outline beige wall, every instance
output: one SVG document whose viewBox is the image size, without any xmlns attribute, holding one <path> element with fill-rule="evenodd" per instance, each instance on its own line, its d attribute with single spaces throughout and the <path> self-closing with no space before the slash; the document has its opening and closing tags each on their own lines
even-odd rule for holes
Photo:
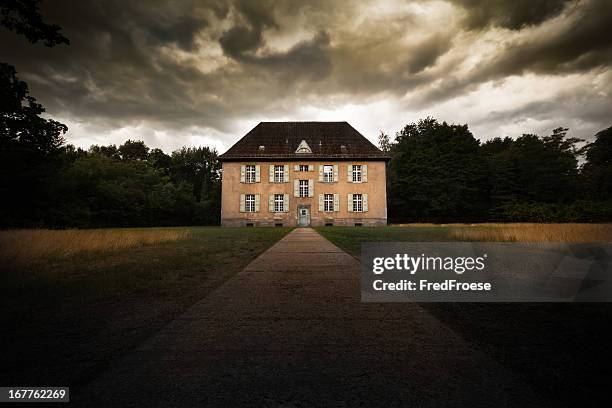
<svg viewBox="0 0 612 408">
<path fill-rule="evenodd" d="M 310 206 L 311 225 L 316 226 L 331 222 L 335 225 L 347 225 L 352 226 L 359 222 L 365 226 L 386 225 L 386 201 L 385 162 L 381 161 L 280 161 L 276 162 L 223 162 L 222 185 L 222 203 L 221 222 L 223 226 L 243 226 L 250 222 L 257 226 L 272 226 L 278 223 L 290 226 L 298 225 L 298 206 Z M 269 194 L 289 194 L 289 211 L 285 213 L 269 212 L 268 200 Z M 348 194 L 368 194 L 368 212 L 351 212 L 347 211 L 348 201 Z M 259 212 L 240 212 L 240 194 L 260 194 L 261 198 Z M 289 165 L 289 183 L 269 183 L 269 165 Z M 340 194 L 338 212 L 319 212 L 319 194 Z M 248 164 L 260 165 L 260 183 L 240 183 L 241 166 Z M 360 164 L 368 166 L 367 182 L 359 183 L 348 182 L 347 165 Z M 304 198 L 294 197 L 294 183 L 296 179 L 312 179 L 314 188 L 313 197 Z M 319 165 L 338 165 L 338 182 L 330 183 L 319 182 Z M 294 171 L 295 164 L 312 164 L 315 171 L 301 172 Z"/>
</svg>

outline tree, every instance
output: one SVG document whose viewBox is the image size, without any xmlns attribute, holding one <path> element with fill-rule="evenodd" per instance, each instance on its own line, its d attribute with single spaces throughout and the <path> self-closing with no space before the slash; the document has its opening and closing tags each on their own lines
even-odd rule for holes
<svg viewBox="0 0 612 408">
<path fill-rule="evenodd" d="M 46 187 L 62 165 L 61 150 L 64 140 L 62 136 L 67 130 L 66 126 L 51 119 L 45 119 L 40 116 L 45 110 L 29 93 L 27 83 L 18 79 L 16 69 L 11 65 L 0 62 L 0 194 L 3 198 L 0 208 L 0 225 L 11 226 L 38 225 L 44 210 Z M 61 34 L 58 26 L 45 23 L 38 9 L 39 0 L 6 0 L 0 3 L 0 26 L 4 27 L 26 37 L 32 43 L 41 41 L 48 47 L 63 43 L 68 44 L 68 39 Z"/>
<path fill-rule="evenodd" d="M 17 142 L 23 147 L 48 153 L 56 149 L 63 144 L 64 140 L 60 135 L 67 131 L 67 126 L 50 119 L 43 119 L 39 115 L 46 111 L 44 107 L 36 102 L 35 98 L 29 95 L 27 84 L 17 78 L 15 67 L 0 62 L 0 97 L 1 133 L 0 148 L 6 148 Z M 0 25 L 6 28 L 26 37 L 32 44 L 41 41 L 49 47 L 59 44 L 69 44 L 69 40 L 59 32 L 61 28 L 57 25 L 44 23 L 38 8 L 40 0 L 5 0 L 0 5 Z"/>
<path fill-rule="evenodd" d="M 146 160 L 149 153 L 149 149 L 143 141 L 137 141 L 127 140 L 124 144 L 120 145 L 118 150 L 120 155 L 122 159 L 127 160 Z"/>
<path fill-rule="evenodd" d="M 567 138 L 567 128 L 556 128 L 550 136 L 541 137 L 531 134 L 525 134 L 514 140 L 509 138 L 501 139 L 497 138 L 483 144 L 482 150 L 490 169 L 490 184 L 492 204 L 495 211 L 517 203 L 546 203 L 569 202 L 574 199 L 577 186 L 577 160 L 578 150 L 575 145 L 581 140 L 574 138 Z"/>
<path fill-rule="evenodd" d="M 176 184 L 184 181 L 191 184 L 194 198 L 198 203 L 198 211 L 195 217 L 194 221 L 199 224 L 205 224 L 218 223 L 220 215 L 220 196 L 221 191 L 220 164 L 217 151 L 208 147 L 202 147 L 198 148 L 183 148 L 172 153 L 171 161 L 170 174 L 172 179 Z"/>
<path fill-rule="evenodd" d="M 156 148 L 150 151 L 147 159 L 151 164 L 155 168 L 159 171 L 166 175 L 168 175 L 170 171 L 172 160 L 171 156 L 167 154 L 160 149 Z"/>
<path fill-rule="evenodd" d="M 35 43 L 39 41 L 43 42 L 45 46 L 51 47 L 60 44 L 69 44 L 69 40 L 60 33 L 61 27 L 54 24 L 48 24 L 44 22 L 38 8 L 41 0 L 3 0 L 0 4 L 0 25 L 21 35 L 24 35 L 30 42 Z"/>
<path fill-rule="evenodd" d="M 450 125 L 445 122 L 440 123 L 431 117 L 408 125 L 398 132 L 392 150 L 392 159 L 389 166 L 390 218 L 397 220 L 428 221 L 455 221 L 481 219 L 486 206 L 486 182 L 487 170 L 479 150 L 479 143 L 473 136 L 466 125 Z"/>
<path fill-rule="evenodd" d="M 15 69 L 8 64 L 0 63 L 0 148 L 4 149 L 15 147 L 36 151 L 46 154 L 53 152 L 65 143 L 62 136 L 67 130 L 67 126 L 51 119 L 45 119 L 39 116 L 46 110 L 29 93 L 27 84 L 17 78 Z"/>
<path fill-rule="evenodd" d="M 390 153 L 392 145 L 390 139 L 388 135 L 381 131 L 378 137 L 378 145 L 381 151 L 385 153 Z"/>
<path fill-rule="evenodd" d="M 97 145 L 91 145 L 88 151 L 90 155 L 94 155 L 106 157 L 113 159 L 117 159 L 118 160 L 122 158 L 116 145 L 101 146 Z"/>
<path fill-rule="evenodd" d="M 590 198 L 596 200 L 608 200 L 612 199 L 612 126 L 595 134 L 595 141 L 585 146 L 582 151 L 585 155 L 586 161 L 582 168 L 581 174 L 584 188 Z"/>
<path fill-rule="evenodd" d="M 171 177 L 176 181 L 186 180 L 192 184 L 194 197 L 199 201 L 211 192 L 220 183 L 220 165 L 216 150 L 208 147 L 200 147 L 198 148 L 183 148 L 172 153 L 171 161 Z"/>
</svg>

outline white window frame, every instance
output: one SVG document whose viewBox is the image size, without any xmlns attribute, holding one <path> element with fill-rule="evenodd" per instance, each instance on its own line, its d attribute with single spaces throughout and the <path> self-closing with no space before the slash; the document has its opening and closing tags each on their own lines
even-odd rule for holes
<svg viewBox="0 0 612 408">
<path fill-rule="evenodd" d="M 334 166 L 332 165 L 323 165 L 323 182 L 329 183 L 334 182 Z"/>
<path fill-rule="evenodd" d="M 361 194 L 353 194 L 353 204 L 352 202 L 353 208 L 353 212 L 363 212 L 363 195 Z"/>
<path fill-rule="evenodd" d="M 324 194 L 324 211 L 327 212 L 333 212 L 334 210 L 334 194 Z"/>
<path fill-rule="evenodd" d="M 303 172 L 307 172 L 309 168 L 309 166 L 307 165 L 299 165 L 299 170 L 297 171 Z"/>
<path fill-rule="evenodd" d="M 274 212 L 283 212 L 285 211 L 284 204 L 284 194 L 274 194 Z"/>
<path fill-rule="evenodd" d="M 352 165 L 352 182 L 357 183 L 361 183 L 363 179 L 362 174 L 363 168 L 362 170 L 362 165 Z"/>
<path fill-rule="evenodd" d="M 255 183 L 256 181 L 256 165 L 245 165 L 245 183 Z"/>
<path fill-rule="evenodd" d="M 307 180 L 299 180 L 299 197 L 309 197 L 309 181 Z"/>
<path fill-rule="evenodd" d="M 283 183 L 285 178 L 284 173 L 284 165 L 274 165 L 274 182 L 277 183 Z"/>
<path fill-rule="evenodd" d="M 256 212 L 256 203 L 255 194 L 245 194 L 245 212 Z"/>
</svg>

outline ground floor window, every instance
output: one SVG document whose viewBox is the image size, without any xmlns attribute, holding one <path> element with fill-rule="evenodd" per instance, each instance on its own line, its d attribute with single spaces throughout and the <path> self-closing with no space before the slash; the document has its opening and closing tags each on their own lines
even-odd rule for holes
<svg viewBox="0 0 612 408">
<path fill-rule="evenodd" d="M 253 194 L 246 194 L 245 197 L 245 211 L 248 212 L 255 212 L 255 195 Z"/>
<path fill-rule="evenodd" d="M 363 199 L 362 194 L 353 194 L 353 211 L 356 212 L 362 212 L 363 210 Z"/>
<path fill-rule="evenodd" d="M 329 212 L 335 211 L 334 210 L 334 195 L 332 194 L 324 194 L 324 211 Z"/>
<path fill-rule="evenodd" d="M 284 206 L 284 195 L 282 194 L 274 194 L 274 211 L 277 212 L 283 212 L 285 211 Z"/>
</svg>

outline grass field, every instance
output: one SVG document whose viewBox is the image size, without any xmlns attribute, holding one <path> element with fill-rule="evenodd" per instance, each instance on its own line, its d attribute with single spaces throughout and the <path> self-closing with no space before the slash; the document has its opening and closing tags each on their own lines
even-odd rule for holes
<svg viewBox="0 0 612 408">
<path fill-rule="evenodd" d="M 354 255 L 359 256 L 362 242 L 425 242 L 468 241 L 476 242 L 493 241 L 516 242 L 612 242 L 612 224 L 553 224 L 515 223 L 511 224 L 445 224 L 441 225 L 427 224 L 412 224 L 374 228 L 334 227 L 321 227 L 316 230 L 339 247 Z"/>
<path fill-rule="evenodd" d="M 612 320 L 612 303 L 514 303 L 510 304 L 494 303 L 421 303 L 422 307 L 442 321 L 479 349 L 483 351 L 538 390 L 565 406 L 593 406 L 588 401 L 596 401 L 607 397 L 607 381 L 610 377 L 609 363 L 612 359 L 612 352 L 609 346 L 612 341 L 612 333 L 607 328 Z M 612 242 L 612 224 L 519 224 L 437 225 L 418 224 L 377 228 L 330 227 L 317 228 L 318 232 L 349 253 L 359 257 L 361 244 L 365 242 L 422 241 L 438 241 L 585 242 Z"/>
<path fill-rule="evenodd" d="M 61 230 L 14 230 L 0 231 L 0 259 L 6 262 L 14 264 L 26 264 L 69 257 L 78 254 L 104 252 L 183 240 L 191 238 L 191 230 L 184 228 L 126 228 L 124 229 Z"/>
<path fill-rule="evenodd" d="M 289 232 L 289 228 L 235 229 L 213 228 L 173 228 L 42 231 L 0 231 L 0 320 L 3 333 L 0 337 L 0 378 L 10 379 L 12 384 L 42 384 L 54 377 L 56 384 L 80 384 L 95 376 L 112 359 L 119 357 L 235 274 L 266 249 Z"/>
</svg>

